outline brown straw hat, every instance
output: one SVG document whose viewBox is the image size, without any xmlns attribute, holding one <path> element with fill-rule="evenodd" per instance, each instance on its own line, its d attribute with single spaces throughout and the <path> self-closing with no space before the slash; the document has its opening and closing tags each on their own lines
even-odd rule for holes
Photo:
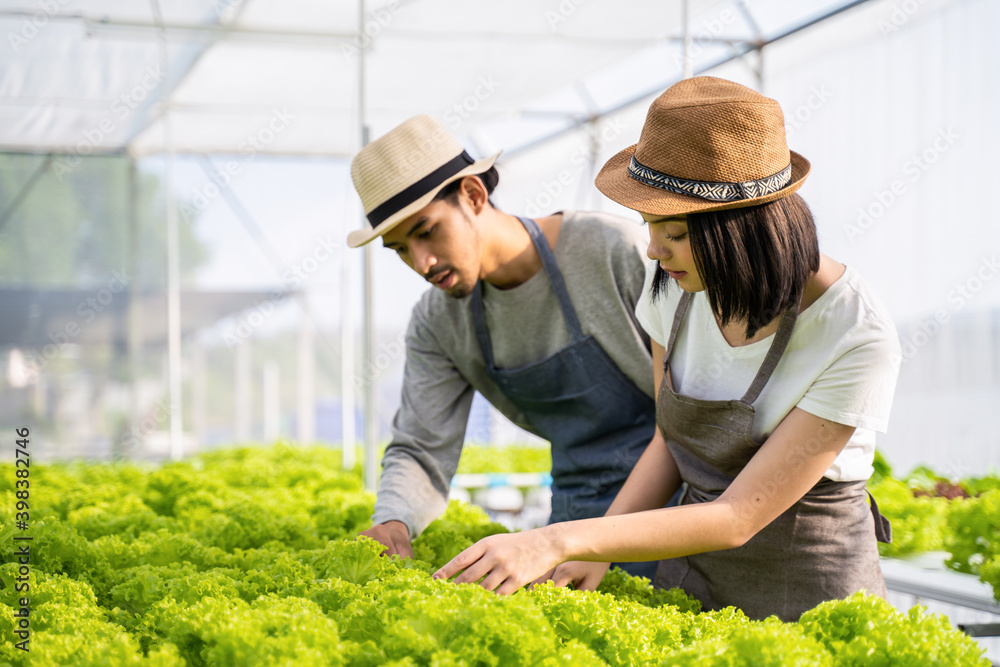
<svg viewBox="0 0 1000 667">
<path fill-rule="evenodd" d="M 653 215 L 674 215 L 753 206 L 777 200 L 795 192 L 803 183 L 810 170 L 809 161 L 787 148 L 782 112 L 778 103 L 743 85 L 713 77 L 693 77 L 673 84 L 651 104 L 638 143 L 611 157 L 596 177 L 596 186 L 606 196 L 628 208 Z"/>
<path fill-rule="evenodd" d="M 479 174 L 489 170 L 500 153 L 479 161 L 474 161 L 453 136 L 439 123 L 430 116 L 421 115 L 409 119 L 380 138 L 364 147 L 352 161 L 351 174 L 356 189 L 362 201 L 365 214 L 372 227 L 353 231 L 348 236 L 348 245 L 353 248 L 364 245 L 388 232 L 405 219 L 429 204 L 444 186 L 465 176 Z"/>
</svg>

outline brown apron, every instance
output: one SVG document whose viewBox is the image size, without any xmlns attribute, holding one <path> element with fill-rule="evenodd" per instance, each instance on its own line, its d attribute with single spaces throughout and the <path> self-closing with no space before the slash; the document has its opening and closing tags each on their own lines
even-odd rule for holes
<svg viewBox="0 0 1000 667">
<path fill-rule="evenodd" d="M 825 600 L 843 598 L 861 589 L 885 598 L 887 592 L 879 564 L 876 537 L 883 542 L 891 539 L 888 523 L 878 512 L 876 503 L 866 503 L 865 481 L 835 482 L 824 477 L 806 495 L 741 547 L 660 561 L 653 584 L 659 588 L 680 587 L 702 602 L 705 611 L 735 605 L 754 620 L 774 614 L 786 621 L 796 621 L 802 613 Z M 693 296 L 686 291 L 678 304 L 664 358 L 664 374 L 657 403 L 657 421 L 687 488 L 680 505 L 708 502 L 720 496 L 751 459 L 762 443 L 752 441 L 753 405 L 777 365 L 789 341 L 797 314 L 794 308 L 783 313 L 776 334 L 758 374 L 741 400 L 705 400 L 677 394 L 668 384 L 669 360 L 681 322 Z"/>
</svg>

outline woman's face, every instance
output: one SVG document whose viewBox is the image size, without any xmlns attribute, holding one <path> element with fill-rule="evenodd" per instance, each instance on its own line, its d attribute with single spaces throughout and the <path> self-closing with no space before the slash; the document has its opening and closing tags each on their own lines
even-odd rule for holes
<svg viewBox="0 0 1000 667">
<path fill-rule="evenodd" d="M 687 292 L 697 292 L 706 289 L 696 268 L 690 244 L 686 216 L 657 216 L 644 213 L 639 213 L 648 226 L 650 240 L 647 250 L 648 257 L 659 262 L 660 269 L 676 281 Z"/>
</svg>

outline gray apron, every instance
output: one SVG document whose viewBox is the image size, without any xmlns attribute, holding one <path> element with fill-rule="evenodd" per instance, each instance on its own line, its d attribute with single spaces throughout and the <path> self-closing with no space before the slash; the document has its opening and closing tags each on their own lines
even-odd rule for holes
<svg viewBox="0 0 1000 667">
<path fill-rule="evenodd" d="M 869 508 L 864 481 L 834 482 L 824 477 L 806 495 L 741 547 L 663 560 L 657 570 L 653 585 L 661 588 L 680 587 L 702 602 L 704 610 L 716 610 L 733 604 L 755 620 L 774 614 L 786 621 L 795 621 L 805 611 L 826 600 L 843 598 L 861 589 L 883 597 L 888 595 L 879 565 L 877 541 L 891 541 L 890 527 L 873 500 Z M 752 439 L 753 405 L 777 365 L 789 341 L 797 315 L 795 308 L 783 312 L 778 328 L 762 366 L 744 397 L 738 400 L 707 400 L 679 395 L 668 385 L 669 360 L 681 322 L 693 295 L 685 291 L 676 311 L 664 359 L 664 374 L 659 393 L 656 418 L 687 488 L 680 505 L 708 502 L 720 496 L 751 459 L 761 445 Z"/>
<path fill-rule="evenodd" d="M 483 286 L 481 281 L 473 291 L 471 305 L 475 329 L 485 362 L 487 375 L 520 411 L 535 433 L 551 442 L 552 458 L 552 511 L 550 523 L 603 516 L 654 434 L 655 426 L 655 405 L 653 399 L 641 391 L 613 362 L 593 337 L 584 334 L 553 254 L 539 227 L 532 219 L 519 218 L 535 245 L 571 336 L 571 343 L 546 359 L 517 368 L 501 369 L 495 366 L 483 303 Z M 652 578 L 656 564 L 634 563 L 624 566 L 631 572 Z"/>
</svg>

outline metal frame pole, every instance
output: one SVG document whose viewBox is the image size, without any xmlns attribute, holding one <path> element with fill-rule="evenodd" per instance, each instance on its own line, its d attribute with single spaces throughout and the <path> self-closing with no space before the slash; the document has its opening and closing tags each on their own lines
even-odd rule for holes
<svg viewBox="0 0 1000 667">
<path fill-rule="evenodd" d="M 181 331 L 181 319 L 179 260 L 179 234 L 176 203 L 172 195 L 172 175 L 174 164 L 172 152 L 167 155 L 165 186 L 167 201 L 167 298 L 169 378 L 171 459 L 176 460 L 183 458 L 183 429 Z M 169 122 L 164 118 L 165 125 Z"/>
<path fill-rule="evenodd" d="M 249 441 L 251 436 L 252 386 L 252 372 L 251 339 L 246 339 L 236 346 L 234 361 L 234 398 L 235 416 L 234 439 L 237 443 L 245 443 Z"/>
<path fill-rule="evenodd" d="M 691 77 L 693 73 L 693 66 L 691 54 L 691 35 L 689 25 L 689 0 L 683 0 L 682 5 L 683 51 L 683 78 L 686 79 Z"/>
<path fill-rule="evenodd" d="M 280 372 L 278 363 L 272 360 L 264 363 L 262 368 L 263 378 L 262 384 L 263 424 L 263 438 L 266 443 L 270 444 L 280 436 Z"/>
<path fill-rule="evenodd" d="M 355 263 L 352 256 L 353 250 L 349 248 L 345 244 L 342 249 L 341 286 L 341 386 L 341 423 L 342 467 L 346 470 L 352 470 L 356 464 L 356 449 L 357 437 L 355 423 L 356 408 L 355 393 L 357 385 L 352 380 L 358 376 L 355 371 L 355 343 L 353 313 L 354 293 L 356 286 L 353 282 L 355 275 Z"/>
<path fill-rule="evenodd" d="M 304 294 L 300 300 L 301 320 L 298 336 L 297 369 L 297 401 L 298 423 L 297 439 L 301 445 L 312 444 L 316 438 L 315 401 L 315 340 L 312 322 L 308 309 L 308 296 Z"/>
<path fill-rule="evenodd" d="M 167 33 L 158 0 L 151 0 L 155 22 L 159 28 L 160 36 L 161 66 L 164 78 L 164 93 L 161 99 L 164 142 L 166 150 L 164 185 L 166 205 L 167 296 L 168 350 L 168 380 L 170 439 L 171 459 L 176 460 L 183 458 L 183 423 L 181 351 L 181 323 L 179 249 L 179 227 L 177 207 L 173 192 L 174 155 L 172 139 L 172 123 L 169 110 L 171 94 L 168 43 Z"/>
<path fill-rule="evenodd" d="M 378 426 L 376 418 L 374 385 L 376 380 L 373 373 L 364 373 L 365 437 L 364 482 L 366 488 L 374 491 L 377 487 Z M 374 346 L 374 330 L 372 272 L 372 258 L 371 244 L 364 245 L 362 277 L 364 297 L 363 359 L 369 368 L 373 368 Z M 359 0 L 358 31 L 359 46 L 358 105 L 360 136 L 362 148 L 368 143 L 368 128 L 366 124 L 366 71 L 365 64 L 366 46 L 364 38 L 365 0 Z"/>
<path fill-rule="evenodd" d="M 578 119 L 553 132 L 518 146 L 505 149 L 504 154 L 508 161 L 514 157 L 531 151 L 570 132 L 574 131 L 586 124 L 614 114 L 659 94 L 675 81 L 671 79 L 661 81 L 654 86 L 608 108 L 597 115 Z M 841 13 L 852 9 L 871 0 L 855 0 L 846 5 L 839 7 L 780 34 L 743 49 L 700 68 L 699 72 L 706 72 L 738 58 L 752 51 L 756 51 L 812 27 Z"/>
<path fill-rule="evenodd" d="M 139 238 L 140 233 L 139 214 L 139 189 L 136 159 L 130 154 L 128 164 L 129 211 L 129 259 L 131 280 L 129 284 L 128 319 L 128 341 L 130 404 L 130 426 L 137 439 L 125 438 L 125 442 L 134 442 L 138 448 L 144 449 L 144 435 L 140 426 L 141 414 L 139 387 L 139 363 L 141 327 L 138 278 L 140 245 Z M 139 452 L 123 449 L 121 453 L 123 458 L 132 460 Z"/>
</svg>

